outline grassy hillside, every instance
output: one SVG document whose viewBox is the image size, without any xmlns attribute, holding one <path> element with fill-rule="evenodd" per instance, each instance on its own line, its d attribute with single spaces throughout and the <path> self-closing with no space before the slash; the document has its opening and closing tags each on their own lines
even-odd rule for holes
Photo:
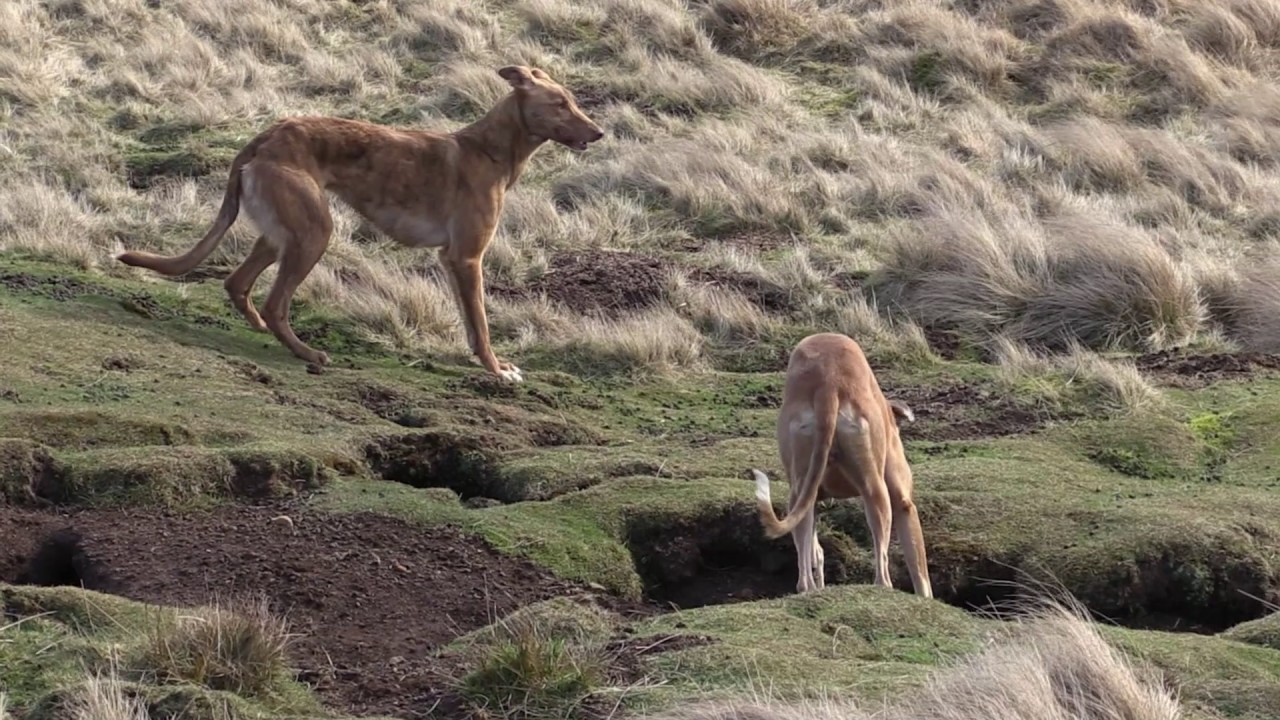
<svg viewBox="0 0 1280 720">
<path fill-rule="evenodd" d="M 0 5 L 0 577 L 0 629 L 0 692 L 20 717 L 45 717 L 76 697 L 138 696 L 151 717 L 288 717 L 327 708 L 348 716 L 492 713 L 636 710 L 772 684 L 786 698 L 833 692 L 870 700 L 922 681 L 932 665 L 973 651 L 997 623 L 959 610 L 1005 600 L 1023 576 L 1055 580 L 1098 614 L 1131 627 L 1107 636 L 1170 673 L 1195 717 L 1264 718 L 1280 673 L 1268 607 L 1280 600 L 1280 438 L 1280 335 L 1276 251 L 1280 115 L 1280 4 L 1250 0 L 1213 3 L 1068 0 L 892 3 L 809 0 L 409 1 L 19 0 Z M 331 250 L 298 293 L 294 328 L 336 364 L 314 375 L 270 338 L 252 332 L 227 305 L 220 280 L 244 255 L 255 232 L 244 218 L 202 268 L 175 283 L 112 262 L 120 248 L 173 251 L 190 246 L 212 220 L 231 157 L 248 138 L 285 113 L 328 113 L 406 126 L 459 128 L 507 91 L 495 69 L 516 62 L 540 66 L 566 85 L 609 135 L 584 155 L 546 146 L 511 193 L 485 268 L 496 351 L 526 371 L 521 387 L 489 381 L 467 357 L 456 312 L 432 254 L 400 249 L 340 206 Z M 843 587 L 812 599 L 770 599 L 795 587 L 791 541 L 765 542 L 754 519 L 746 467 L 766 468 L 785 497 L 772 437 L 787 350 L 813 330 L 845 331 L 863 343 L 887 392 L 910 403 L 921 420 L 906 429 L 937 602 Z M 169 606 L 214 605 L 225 594 L 263 593 L 303 636 L 252 690 L 156 660 L 177 657 Z M 829 581 L 868 583 L 866 526 L 856 502 L 821 509 Z M 497 617 L 547 603 L 533 634 L 492 642 Z M 74 695 L 86 672 L 105 674 L 108 691 Z M 104 625 L 65 608 L 112 603 Z M 31 589 L 30 584 L 83 584 L 100 593 Z M 908 587 L 895 547 L 895 581 Z"/>
</svg>

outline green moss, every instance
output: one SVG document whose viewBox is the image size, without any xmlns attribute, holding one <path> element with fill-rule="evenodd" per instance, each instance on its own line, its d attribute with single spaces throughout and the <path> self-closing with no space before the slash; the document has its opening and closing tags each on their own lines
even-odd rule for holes
<svg viewBox="0 0 1280 720">
<path fill-rule="evenodd" d="M 190 430 L 182 425 L 113 412 L 65 409 L 33 410 L 0 408 L 0 437 L 16 437 L 60 449 L 83 450 L 108 447 L 167 446 L 190 444 L 194 438 Z"/>
<path fill-rule="evenodd" d="M 119 677 L 128 692 L 139 694 L 155 717 L 171 717 L 180 709 L 183 717 L 219 719 L 218 712 L 226 706 L 241 712 L 234 717 L 314 716 L 321 708 L 306 688 L 280 673 L 251 698 L 190 684 L 158 682 L 154 669 L 139 661 L 146 640 L 174 619 L 173 611 L 77 588 L 47 588 L 17 587 L 0 584 L 0 605 L 12 622 L 0 626 L 0 676 L 11 702 L 30 709 L 26 717 L 56 719 L 68 698 L 80 688 L 87 675 L 107 675 Z"/>
<path fill-rule="evenodd" d="M 185 123 L 164 122 L 140 129 L 125 145 L 123 155 L 125 169 L 130 185 L 137 188 L 148 188 L 160 177 L 197 177 L 226 172 L 239 149 L 249 138 L 248 134 L 203 127 Z"/>
<path fill-rule="evenodd" d="M 1078 438 L 1086 456 L 1103 466 L 1128 476 L 1152 480 L 1187 479 L 1198 476 L 1200 468 L 1197 437 L 1174 418 L 1161 414 L 1143 413 L 1131 417 L 1100 423 L 1081 429 Z"/>
<path fill-rule="evenodd" d="M 1280 651 L 1280 613 L 1273 614 L 1237 625 L 1220 634 L 1224 638 Z"/>
</svg>

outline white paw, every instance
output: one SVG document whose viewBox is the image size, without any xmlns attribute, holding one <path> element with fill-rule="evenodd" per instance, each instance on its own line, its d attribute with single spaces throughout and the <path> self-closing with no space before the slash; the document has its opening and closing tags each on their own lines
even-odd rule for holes
<svg viewBox="0 0 1280 720">
<path fill-rule="evenodd" d="M 759 502 L 771 503 L 771 499 L 770 482 L 766 474 L 754 468 L 751 471 L 755 479 L 756 485 L 756 497 Z"/>
<path fill-rule="evenodd" d="M 500 369 L 498 372 L 499 377 L 506 381 L 514 383 L 521 383 L 523 380 L 523 376 L 521 370 L 512 364 L 508 369 Z"/>
</svg>

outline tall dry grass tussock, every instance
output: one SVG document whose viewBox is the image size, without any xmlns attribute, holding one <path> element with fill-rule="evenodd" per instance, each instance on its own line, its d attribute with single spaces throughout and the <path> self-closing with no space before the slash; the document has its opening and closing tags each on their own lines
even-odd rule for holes
<svg viewBox="0 0 1280 720">
<path fill-rule="evenodd" d="M 923 325 L 957 328 L 973 338 L 1002 335 L 1052 351 L 1064 351 L 1074 344 L 1097 349 L 1156 350 L 1185 344 L 1202 328 L 1205 315 L 1194 279 L 1153 239 L 1135 227 L 1103 222 L 1077 211 L 1039 221 L 1015 215 L 995 218 L 944 210 L 933 216 L 926 232 L 899 234 L 872 283 L 880 300 L 901 308 Z"/>
<path fill-rule="evenodd" d="M 114 673 L 107 674 L 95 673 L 88 676 L 84 682 L 70 693 L 62 708 L 67 720 L 149 720 L 149 715 L 144 700 L 136 694 L 130 692 L 123 681 Z M 0 718 L 6 717 L 1 707 Z"/>
<path fill-rule="evenodd" d="M 158 615 L 154 626 L 150 628 L 145 646 L 136 663 L 137 667 L 157 683 L 191 683 L 248 697 L 265 696 L 288 671 L 287 651 L 291 639 L 286 623 L 271 612 L 265 600 L 227 604 L 217 604 L 171 615 Z"/>
<path fill-rule="evenodd" d="M 1083 400 L 1095 407 L 1100 407 L 1115 413 L 1132 413 L 1160 403 L 1163 397 L 1130 360 L 1112 360 L 1074 344 L 1066 353 L 1051 355 L 1040 354 L 1005 337 L 997 337 L 991 344 L 990 350 L 998 367 L 997 381 L 1023 398 L 1035 399 L 1050 406 L 1069 408 Z"/>
<path fill-rule="evenodd" d="M 1018 622 L 1004 637 L 986 649 L 935 672 L 921 687 L 905 689 L 878 712 L 871 712 L 841 698 L 804 702 L 710 703 L 696 704 L 649 716 L 661 720 L 930 720 L 1116 720 L 1177 720 L 1183 715 L 1178 700 L 1147 667 L 1132 663 L 1123 653 L 1109 644 L 1082 613 L 1060 606 L 1052 606 Z"/>
</svg>

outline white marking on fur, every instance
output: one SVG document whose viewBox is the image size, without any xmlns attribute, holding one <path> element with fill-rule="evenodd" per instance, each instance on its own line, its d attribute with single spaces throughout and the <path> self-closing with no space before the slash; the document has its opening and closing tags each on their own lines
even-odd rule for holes
<svg viewBox="0 0 1280 720">
<path fill-rule="evenodd" d="M 289 236 L 287 229 L 279 223 L 274 209 L 269 202 L 264 202 L 259 195 L 259 183 L 251 163 L 244 166 L 241 171 L 242 184 L 240 201 L 242 209 L 259 232 L 266 237 L 267 242 L 278 252 L 282 250 Z"/>
<path fill-rule="evenodd" d="M 521 383 L 523 380 L 522 372 L 519 368 L 513 365 L 509 370 L 499 370 L 498 375 L 504 380 L 514 383 Z"/>
<path fill-rule="evenodd" d="M 758 501 L 771 504 L 771 491 L 769 478 L 762 471 L 753 468 L 751 471 L 755 479 L 756 485 L 756 497 Z"/>
<path fill-rule="evenodd" d="M 793 435 L 798 434 L 811 435 L 815 432 L 816 422 L 816 416 L 812 409 L 805 409 L 798 414 L 798 416 L 792 419 L 789 424 L 790 430 Z"/>
</svg>

